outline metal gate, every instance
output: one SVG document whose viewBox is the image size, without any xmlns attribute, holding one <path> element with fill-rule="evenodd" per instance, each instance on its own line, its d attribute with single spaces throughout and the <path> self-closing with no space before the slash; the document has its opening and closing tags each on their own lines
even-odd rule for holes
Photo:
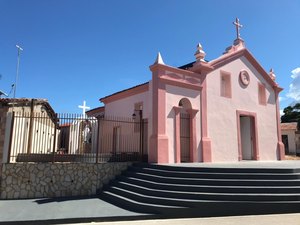
<svg viewBox="0 0 300 225">
<path fill-rule="evenodd" d="M 185 114 L 181 113 L 180 116 L 180 148 L 181 162 L 190 162 L 190 118 L 189 114 Z"/>
<path fill-rule="evenodd" d="M 147 161 L 148 155 L 148 122 L 145 118 L 143 121 L 136 121 L 131 118 L 108 117 L 102 118 L 86 117 L 86 116 L 71 114 L 56 114 L 52 117 L 45 113 L 14 113 L 9 112 L 7 118 L 7 127 L 10 127 L 5 131 L 8 137 L 5 143 L 7 155 L 5 159 L 10 163 L 19 162 L 87 162 L 91 163 L 106 162 L 135 161 Z"/>
</svg>

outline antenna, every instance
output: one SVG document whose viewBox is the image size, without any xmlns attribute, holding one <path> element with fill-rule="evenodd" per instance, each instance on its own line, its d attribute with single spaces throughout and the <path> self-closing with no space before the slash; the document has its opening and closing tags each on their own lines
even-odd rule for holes
<svg viewBox="0 0 300 225">
<path fill-rule="evenodd" d="M 23 48 L 22 48 L 18 45 L 15 46 L 20 50 L 23 51 Z"/>
<path fill-rule="evenodd" d="M 14 86 L 14 93 L 13 98 L 17 97 L 16 96 L 17 83 L 18 81 L 19 72 L 20 56 L 20 51 L 23 51 L 23 47 L 22 49 L 19 45 L 16 45 L 16 47 L 18 50 L 17 63 L 16 74 L 16 78 Z"/>
<path fill-rule="evenodd" d="M 12 84 L 11 87 L 11 89 L 8 95 L 9 97 L 14 89 L 14 84 Z"/>
<path fill-rule="evenodd" d="M 7 97 L 9 96 L 4 92 L 1 90 L 0 91 L 0 97 L 3 95 Z"/>
</svg>

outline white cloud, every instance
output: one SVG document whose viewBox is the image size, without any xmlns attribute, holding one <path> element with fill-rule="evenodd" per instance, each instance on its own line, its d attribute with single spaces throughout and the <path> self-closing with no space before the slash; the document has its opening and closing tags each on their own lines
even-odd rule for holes
<svg viewBox="0 0 300 225">
<path fill-rule="evenodd" d="M 284 97 L 279 96 L 279 102 L 281 102 L 287 99 Z"/>
<path fill-rule="evenodd" d="M 280 116 L 284 115 L 283 109 L 280 109 Z"/>
<path fill-rule="evenodd" d="M 290 85 L 289 86 L 289 92 L 285 95 L 289 98 L 291 98 L 297 101 L 300 101 L 300 67 L 297 68 L 291 71 L 292 74 L 291 77 L 293 79 Z"/>
</svg>

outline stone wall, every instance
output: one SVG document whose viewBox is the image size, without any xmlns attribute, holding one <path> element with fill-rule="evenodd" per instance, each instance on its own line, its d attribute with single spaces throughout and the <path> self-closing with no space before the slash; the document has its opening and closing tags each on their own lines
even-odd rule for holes
<svg viewBox="0 0 300 225">
<path fill-rule="evenodd" d="M 103 185 L 107 183 L 123 171 L 127 169 L 129 162 L 125 162 L 121 163 L 101 163 L 97 164 L 81 163 L 20 163 L 2 164 L 1 191 L 1 199 L 39 198 L 46 197 L 59 197 L 74 196 L 93 195 L 102 189 Z"/>
</svg>

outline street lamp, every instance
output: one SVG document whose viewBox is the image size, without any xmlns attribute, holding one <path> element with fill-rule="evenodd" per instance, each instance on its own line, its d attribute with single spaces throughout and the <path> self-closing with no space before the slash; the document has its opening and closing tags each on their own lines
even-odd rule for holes
<svg viewBox="0 0 300 225">
<path fill-rule="evenodd" d="M 16 78 L 14 87 L 14 91 L 13 98 L 16 98 L 16 91 L 18 79 L 19 73 L 20 56 L 20 51 L 23 51 L 23 47 L 22 49 L 19 45 L 16 45 L 16 47 L 18 50 L 17 63 L 16 74 Z"/>
<path fill-rule="evenodd" d="M 136 114 L 134 112 L 132 115 L 132 119 L 135 120 L 136 118 Z"/>
</svg>

